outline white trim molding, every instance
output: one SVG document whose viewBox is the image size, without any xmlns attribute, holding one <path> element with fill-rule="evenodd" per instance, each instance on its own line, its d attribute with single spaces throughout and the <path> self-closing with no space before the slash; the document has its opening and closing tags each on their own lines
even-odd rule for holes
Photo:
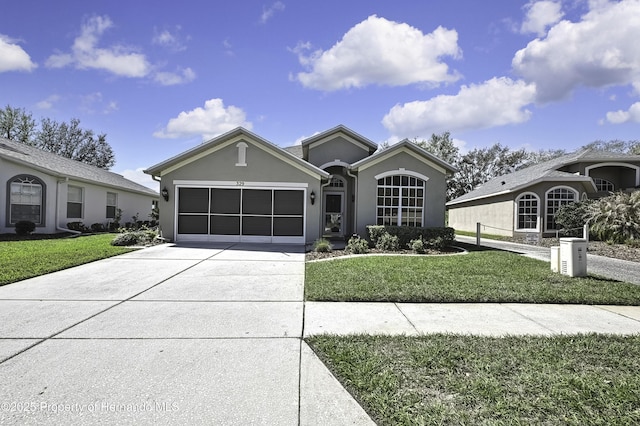
<svg viewBox="0 0 640 426">
<path fill-rule="evenodd" d="M 540 196 L 534 192 L 528 191 L 520 194 L 515 198 L 514 207 L 515 210 L 514 215 L 514 228 L 515 232 L 539 232 L 540 226 L 541 214 L 543 210 L 541 203 Z M 524 196 L 532 196 L 536 199 L 537 203 L 536 224 L 536 228 L 519 228 L 519 203 Z"/>
<path fill-rule="evenodd" d="M 599 163 L 588 166 L 585 167 L 585 175 L 590 177 L 590 171 L 593 169 L 612 166 L 617 167 L 622 167 L 634 169 L 636 172 L 635 185 L 636 187 L 640 186 L 640 166 L 630 164 L 621 162 L 605 162 L 603 163 Z"/>
<path fill-rule="evenodd" d="M 403 168 L 398 168 L 400 169 L 387 171 L 374 176 L 374 179 L 377 180 L 384 178 L 388 176 L 405 175 L 415 177 L 421 179 L 425 182 L 429 180 L 429 177 L 417 172 L 411 170 L 407 170 Z"/>
</svg>

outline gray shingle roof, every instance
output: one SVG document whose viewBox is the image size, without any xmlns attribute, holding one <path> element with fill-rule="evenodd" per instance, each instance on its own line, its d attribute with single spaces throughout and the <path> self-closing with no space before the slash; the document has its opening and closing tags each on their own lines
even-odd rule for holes
<svg viewBox="0 0 640 426">
<path fill-rule="evenodd" d="M 5 138 L 0 138 L 0 157 L 10 161 L 23 164 L 43 171 L 54 176 L 70 178 L 138 193 L 150 196 L 158 196 L 157 192 L 147 187 L 126 179 L 122 175 L 48 152 L 28 145 L 14 142 Z"/>
<path fill-rule="evenodd" d="M 580 162 L 623 161 L 640 161 L 640 156 L 598 151 L 590 149 L 584 149 L 569 154 L 504 175 L 494 178 L 470 192 L 451 201 L 446 205 L 453 205 L 472 200 L 490 197 L 498 194 L 511 192 L 531 185 L 539 181 L 560 180 L 569 180 L 590 182 L 592 178 L 556 170 L 562 167 Z"/>
</svg>

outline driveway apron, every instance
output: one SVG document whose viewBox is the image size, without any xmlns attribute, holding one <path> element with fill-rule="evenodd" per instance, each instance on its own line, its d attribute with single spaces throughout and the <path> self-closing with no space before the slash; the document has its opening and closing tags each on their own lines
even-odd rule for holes
<svg viewBox="0 0 640 426">
<path fill-rule="evenodd" d="M 0 287 L 0 424 L 254 424 L 277 425 L 316 424 L 370 424 L 370 420 L 303 341 L 304 247 L 293 246 L 232 244 L 185 245 L 166 244 Z"/>
</svg>

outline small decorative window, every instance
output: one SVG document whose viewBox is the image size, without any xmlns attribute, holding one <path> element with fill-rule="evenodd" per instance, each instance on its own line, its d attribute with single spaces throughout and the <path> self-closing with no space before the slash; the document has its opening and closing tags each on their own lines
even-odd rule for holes
<svg viewBox="0 0 640 426">
<path fill-rule="evenodd" d="M 241 167 L 247 166 L 246 161 L 246 153 L 248 146 L 248 144 L 244 142 L 239 142 L 236 146 L 238 150 L 237 157 L 237 161 L 236 166 L 243 166 Z"/>
<path fill-rule="evenodd" d="M 593 180 L 598 192 L 613 192 L 615 191 L 615 187 L 613 183 L 607 180 L 600 178 L 593 178 Z"/>
<path fill-rule="evenodd" d="M 328 186 L 334 188 L 344 188 L 345 186 L 345 182 L 344 178 L 337 176 L 333 176 L 330 181 Z"/>
<path fill-rule="evenodd" d="M 44 225 L 43 209 L 44 203 L 44 185 L 41 180 L 33 176 L 22 175 L 16 177 L 9 182 L 8 200 L 9 206 L 9 224 L 13 225 L 20 221 L 30 221 L 38 225 Z"/>
<path fill-rule="evenodd" d="M 83 188 L 74 186 L 68 186 L 67 197 L 67 218 L 82 218 L 83 206 Z"/>
<path fill-rule="evenodd" d="M 416 177 L 404 175 L 392 175 L 378 179 L 377 190 L 377 225 L 391 225 L 421 227 L 423 223 L 423 213 L 425 193 L 425 180 Z"/>
<path fill-rule="evenodd" d="M 532 193 L 526 193 L 518 197 L 516 202 L 517 206 L 516 221 L 517 219 L 517 230 L 537 230 L 538 226 L 539 200 L 538 196 Z"/>
<path fill-rule="evenodd" d="M 114 219 L 116 215 L 117 203 L 117 193 L 107 192 L 106 197 L 106 218 L 110 219 Z"/>
</svg>

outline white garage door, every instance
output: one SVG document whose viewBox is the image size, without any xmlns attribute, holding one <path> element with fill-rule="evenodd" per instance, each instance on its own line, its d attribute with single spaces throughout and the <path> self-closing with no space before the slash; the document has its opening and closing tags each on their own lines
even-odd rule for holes
<svg viewBox="0 0 640 426">
<path fill-rule="evenodd" d="M 177 187 L 177 241 L 198 241 L 251 242 L 305 243 L 305 190 L 300 188 L 194 187 Z"/>
</svg>

